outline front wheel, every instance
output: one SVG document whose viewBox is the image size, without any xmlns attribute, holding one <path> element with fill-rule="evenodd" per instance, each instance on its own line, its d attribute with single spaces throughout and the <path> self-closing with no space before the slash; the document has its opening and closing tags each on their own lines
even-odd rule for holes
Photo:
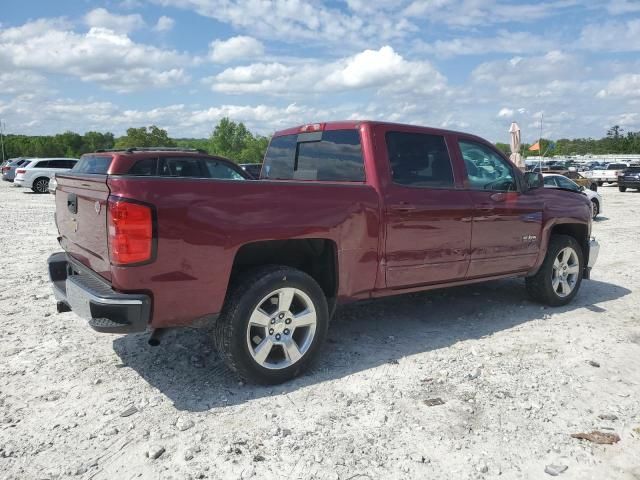
<svg viewBox="0 0 640 480">
<path fill-rule="evenodd" d="M 214 329 L 214 343 L 226 364 L 244 378 L 257 383 L 276 384 L 290 380 L 302 372 L 316 355 L 326 336 L 329 316 L 326 298 L 321 288 L 315 280 L 304 272 L 286 266 L 267 266 L 252 270 L 235 281 Z"/>
<path fill-rule="evenodd" d="M 550 239 L 546 256 L 542 265 L 536 275 L 526 278 L 526 285 L 529 295 L 535 300 L 551 306 L 560 306 L 569 303 L 576 295 L 581 284 L 583 268 L 583 256 L 581 247 L 573 237 L 566 235 L 553 235 Z"/>
<path fill-rule="evenodd" d="M 618 186 L 618 190 L 621 192 L 625 192 L 627 188 L 626 186 Z"/>
<path fill-rule="evenodd" d="M 592 202 L 592 219 L 594 219 L 598 216 L 600 207 L 599 206 L 599 202 L 595 199 L 594 199 L 590 202 Z"/>
</svg>

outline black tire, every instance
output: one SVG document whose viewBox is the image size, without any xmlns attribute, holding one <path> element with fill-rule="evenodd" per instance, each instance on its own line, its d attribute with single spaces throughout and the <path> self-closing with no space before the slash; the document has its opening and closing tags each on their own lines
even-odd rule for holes
<svg viewBox="0 0 640 480">
<path fill-rule="evenodd" d="M 598 186 L 602 186 L 604 182 L 600 181 L 598 181 L 597 184 Z"/>
<path fill-rule="evenodd" d="M 227 365 L 241 377 L 252 382 L 263 384 L 277 384 L 285 382 L 295 377 L 305 370 L 318 352 L 325 340 L 329 321 L 327 302 L 324 292 L 314 279 L 302 271 L 284 266 L 270 265 L 250 270 L 233 281 L 220 317 L 215 324 L 213 331 L 214 345 Z M 316 327 L 314 336 L 308 349 L 299 360 L 290 366 L 279 369 L 265 368 L 254 359 L 247 344 L 247 331 L 251 314 L 259 305 L 260 301 L 274 291 L 286 287 L 295 288 L 304 292 L 312 301 L 316 314 Z"/>
<path fill-rule="evenodd" d="M 625 192 L 627 188 L 626 186 L 618 186 L 618 190 L 621 192 Z"/>
<path fill-rule="evenodd" d="M 597 192 L 598 186 L 596 183 L 592 183 L 589 187 L 589 189 L 595 192 Z"/>
<path fill-rule="evenodd" d="M 32 185 L 32 190 L 36 193 L 48 193 L 49 179 L 50 178 L 44 177 L 40 177 L 36 179 L 35 179 Z"/>
<path fill-rule="evenodd" d="M 573 237 L 566 235 L 553 235 L 550 239 L 546 255 L 542 265 L 539 270 L 534 276 L 526 278 L 526 287 L 529 294 L 533 299 L 541 303 L 551 306 L 559 306 L 568 304 L 575 296 L 579 290 L 582 279 L 584 263 L 584 259 L 582 249 L 578 243 Z M 553 269 L 554 262 L 559 253 L 566 247 L 571 247 L 577 254 L 579 268 L 575 285 L 572 291 L 566 296 L 560 296 L 554 289 L 552 285 Z"/>
<path fill-rule="evenodd" d="M 591 201 L 593 206 L 592 207 L 592 219 L 595 219 L 598 215 L 600 212 L 600 208 L 599 203 L 596 199 L 592 199 Z"/>
</svg>

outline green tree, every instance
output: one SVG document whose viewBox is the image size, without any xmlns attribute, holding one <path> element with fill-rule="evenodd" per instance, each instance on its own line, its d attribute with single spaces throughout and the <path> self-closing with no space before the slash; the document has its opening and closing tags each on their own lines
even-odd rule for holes
<svg viewBox="0 0 640 480">
<path fill-rule="evenodd" d="M 253 135 L 242 122 L 237 123 L 226 117 L 221 119 L 214 129 L 210 138 L 208 151 L 213 154 L 229 158 L 241 163 L 258 163 L 262 162 L 268 143 L 268 138 L 257 135 Z"/>
<path fill-rule="evenodd" d="M 176 142 L 168 136 L 168 132 L 153 125 L 149 127 L 131 128 L 127 129 L 126 135 L 117 139 L 115 143 L 115 148 L 149 147 L 176 147 Z"/>
</svg>

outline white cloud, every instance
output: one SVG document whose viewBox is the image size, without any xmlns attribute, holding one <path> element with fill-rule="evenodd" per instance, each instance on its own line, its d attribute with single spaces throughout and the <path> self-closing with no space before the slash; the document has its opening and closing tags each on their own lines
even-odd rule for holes
<svg viewBox="0 0 640 480">
<path fill-rule="evenodd" d="M 9 94 L 32 93 L 32 94 L 43 90 L 46 84 L 46 78 L 41 75 L 26 71 L 20 71 L 14 70 L 0 73 L 0 93 L 5 95 Z"/>
<path fill-rule="evenodd" d="M 85 14 L 85 23 L 90 27 L 94 27 L 108 29 L 120 33 L 127 33 L 145 27 L 145 22 L 140 14 L 121 15 L 111 13 L 107 10 L 103 8 L 97 8 Z"/>
<path fill-rule="evenodd" d="M 165 16 L 161 16 L 158 20 L 154 28 L 155 31 L 162 32 L 166 32 L 172 30 L 175 24 L 175 20 L 170 17 Z"/>
<path fill-rule="evenodd" d="M 495 36 L 487 37 L 464 36 L 447 40 L 438 40 L 430 44 L 419 41 L 416 45 L 417 50 L 438 55 L 444 57 L 467 55 L 481 55 L 492 53 L 529 54 L 547 51 L 554 48 L 560 42 L 528 32 L 513 32 L 506 30 L 499 30 Z"/>
<path fill-rule="evenodd" d="M 583 28 L 577 46 L 581 48 L 598 52 L 608 51 L 609 52 L 627 52 L 640 51 L 640 19 L 636 19 L 623 22 L 608 22 L 589 25 Z"/>
<path fill-rule="evenodd" d="M 385 93 L 423 95 L 446 92 L 446 80 L 428 61 L 408 61 L 396 52 L 388 45 L 377 50 L 365 50 L 353 56 L 341 59 L 330 63 L 314 62 L 292 65 L 287 65 L 280 63 L 259 63 L 227 69 L 214 77 L 206 79 L 214 91 L 231 94 L 256 93 L 275 95 L 317 92 L 335 92 L 372 88 Z"/>
<path fill-rule="evenodd" d="M 606 7 L 609 13 L 613 15 L 619 15 L 631 13 L 640 12 L 640 3 L 636 0 L 609 0 Z"/>
<path fill-rule="evenodd" d="M 506 107 L 501 109 L 500 110 L 498 113 L 498 117 L 503 118 L 512 118 L 515 112 L 513 109 L 507 108 Z"/>
<path fill-rule="evenodd" d="M 640 98 L 640 74 L 623 74 L 616 77 L 608 83 L 605 89 L 600 90 L 597 95 L 599 98 L 614 97 Z"/>
<path fill-rule="evenodd" d="M 230 61 L 261 57 L 264 53 L 264 45 L 259 41 L 252 37 L 246 36 L 238 36 L 223 40 L 216 40 L 210 43 L 210 58 L 213 62 L 220 63 L 229 63 Z"/>
<path fill-rule="evenodd" d="M 360 13 L 347 13 L 338 8 L 329 8 L 321 2 L 308 2 L 285 0 L 260 1 L 256 0 L 249 2 L 238 0 L 151 0 L 156 4 L 191 10 L 203 16 L 212 18 L 231 25 L 236 29 L 248 32 L 255 37 L 272 39 L 276 38 L 288 40 L 306 40 L 317 43 L 328 42 L 335 44 L 344 44 L 365 45 L 367 40 L 383 41 L 403 37 L 415 31 L 416 27 L 402 17 L 395 15 L 383 15 L 367 16 Z"/>
<path fill-rule="evenodd" d="M 153 46 L 135 43 L 126 35 L 105 28 L 93 27 L 85 34 L 60 29 L 54 24 L 38 21 L 0 31 L 0 58 L 7 68 L 17 68 L 42 73 L 55 73 L 75 76 L 83 81 L 98 82 L 105 88 L 123 92 L 152 87 L 164 87 L 186 83 L 190 79 L 182 67 L 192 60 L 186 55 L 170 50 L 163 50 Z"/>
</svg>

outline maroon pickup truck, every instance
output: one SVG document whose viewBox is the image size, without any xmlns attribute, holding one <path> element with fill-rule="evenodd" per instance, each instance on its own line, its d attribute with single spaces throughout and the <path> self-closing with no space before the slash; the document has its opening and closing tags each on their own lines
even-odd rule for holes
<svg viewBox="0 0 640 480">
<path fill-rule="evenodd" d="M 531 297 L 548 305 L 563 305 L 572 300 L 597 258 L 599 246 L 591 236 L 591 211 L 589 199 L 580 192 L 544 189 L 539 173 L 522 173 L 489 142 L 469 134 L 415 126 L 366 121 L 349 121 L 306 125 L 277 132 L 270 141 L 259 180 L 250 181 L 233 163 L 195 151 L 129 149 L 84 155 L 71 172 L 57 176 L 56 219 L 62 251 L 49 257 L 49 270 L 60 312 L 73 310 L 98 331 L 120 333 L 151 331 L 150 343 L 157 344 L 161 333 L 169 327 L 212 324 L 213 342 L 229 366 L 245 378 L 266 384 L 286 381 L 301 372 L 322 346 L 335 305 L 346 302 L 509 277 L 523 277 Z"/>
</svg>

